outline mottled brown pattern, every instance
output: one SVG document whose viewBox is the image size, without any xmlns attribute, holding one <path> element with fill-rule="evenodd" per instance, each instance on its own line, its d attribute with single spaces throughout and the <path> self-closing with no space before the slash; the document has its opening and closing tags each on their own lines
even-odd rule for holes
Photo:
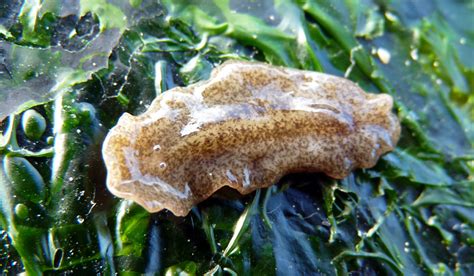
<svg viewBox="0 0 474 276">
<path fill-rule="evenodd" d="M 345 79 L 320 73 L 275 67 L 266 64 L 237 61 L 229 61 L 216 68 L 209 80 L 182 88 L 175 88 L 157 97 L 145 113 L 136 117 L 126 114 L 121 117 L 118 123 L 109 133 L 103 145 L 103 155 L 108 171 L 107 184 L 110 191 L 117 196 L 134 200 L 152 213 L 166 208 L 178 216 L 185 216 L 193 206 L 209 197 L 217 190 L 226 185 L 246 195 L 258 188 L 267 187 L 275 183 L 285 174 L 302 171 L 323 172 L 334 178 L 343 178 L 356 168 L 366 168 L 374 166 L 380 155 L 393 149 L 399 138 L 400 126 L 397 117 L 391 113 L 393 99 L 387 94 L 367 94 L 354 83 Z"/>
</svg>

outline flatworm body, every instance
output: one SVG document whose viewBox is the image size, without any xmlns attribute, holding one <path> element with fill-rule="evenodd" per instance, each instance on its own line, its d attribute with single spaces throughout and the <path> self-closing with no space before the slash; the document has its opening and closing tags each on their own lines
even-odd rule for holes
<svg viewBox="0 0 474 276">
<path fill-rule="evenodd" d="M 391 96 L 384 94 L 369 94 L 347 79 L 320 73 L 276 67 L 261 63 L 237 61 L 228 61 L 214 69 L 209 80 L 184 87 L 178 87 L 158 96 L 145 113 L 136 117 L 125 113 L 107 135 L 103 148 L 103 155 L 108 172 L 107 181 L 108 189 L 117 196 L 136 201 L 151 213 L 166 209 L 179 216 L 185 216 L 194 205 L 206 199 L 223 186 L 229 186 L 244 194 L 272 185 L 286 174 L 296 172 L 322 172 L 336 179 L 345 178 L 354 168 L 368 168 L 375 165 L 380 155 L 393 149 L 399 139 L 400 125 L 397 118 L 391 111 L 393 103 Z"/>
</svg>

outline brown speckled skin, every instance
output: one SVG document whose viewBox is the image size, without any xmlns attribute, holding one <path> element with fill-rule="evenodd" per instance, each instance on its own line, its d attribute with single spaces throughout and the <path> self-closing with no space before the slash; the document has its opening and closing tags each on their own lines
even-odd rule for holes
<svg viewBox="0 0 474 276">
<path fill-rule="evenodd" d="M 284 175 L 293 172 L 322 172 L 334 178 L 343 178 L 356 168 L 366 168 L 374 166 L 380 155 L 393 149 L 399 139 L 400 127 L 398 119 L 392 112 L 392 98 L 385 94 L 369 94 L 347 79 L 319 73 L 276 67 L 261 63 L 236 61 L 228 61 L 214 69 L 209 80 L 186 87 L 173 89 L 157 97 L 145 113 L 136 117 L 125 113 L 109 133 L 103 146 L 103 156 L 108 170 L 107 185 L 110 191 L 117 196 L 134 200 L 152 213 L 166 208 L 178 216 L 185 216 L 194 205 L 206 199 L 226 184 L 244 194 L 272 185 Z"/>
</svg>

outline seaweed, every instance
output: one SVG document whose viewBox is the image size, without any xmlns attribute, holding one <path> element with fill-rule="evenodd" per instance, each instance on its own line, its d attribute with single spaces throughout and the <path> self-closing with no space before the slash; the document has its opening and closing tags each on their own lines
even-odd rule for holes
<svg viewBox="0 0 474 276">
<path fill-rule="evenodd" d="M 291 275 L 314 274 L 442 274 L 473 275 L 474 271 L 474 61 L 473 5 L 468 1 L 378 1 L 277 0 L 247 1 L 222 0 L 206 1 L 81 1 L 66 7 L 54 0 L 9 2 L 0 8 L 0 119 L 0 158 L 0 267 L 7 274 L 75 273 L 236 274 Z M 104 186 L 105 171 L 99 150 L 105 134 L 125 111 L 134 114 L 143 112 L 156 95 L 176 86 L 186 85 L 206 78 L 213 67 L 227 59 L 258 60 L 277 65 L 319 71 L 347 77 L 368 91 L 392 94 L 403 129 L 400 143 L 395 151 L 384 156 L 375 168 L 356 171 L 344 180 L 337 181 L 320 174 L 295 174 L 284 177 L 278 184 L 243 197 L 234 197 L 227 191 L 196 206 L 186 218 L 176 218 L 168 212 L 150 214 L 134 203 L 113 197 Z"/>
</svg>

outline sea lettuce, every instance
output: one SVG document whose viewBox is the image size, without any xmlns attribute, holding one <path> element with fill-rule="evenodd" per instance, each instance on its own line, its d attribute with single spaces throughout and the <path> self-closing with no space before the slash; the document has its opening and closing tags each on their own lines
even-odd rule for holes
<svg viewBox="0 0 474 276">
<path fill-rule="evenodd" d="M 473 275 L 474 271 L 474 34 L 474 7 L 470 1 L 286 0 L 239 1 L 229 0 L 98 1 L 84 0 L 66 6 L 55 0 L 8 2 L 0 10 L 0 135 L 0 267 L 9 273 L 100 273 L 189 275 L 200 274 L 260 274 L 264 275 L 345 274 L 349 273 L 403 275 L 440 274 Z M 274 186 L 245 196 L 231 198 L 213 197 L 196 206 L 187 217 L 178 218 L 165 211 L 152 215 L 134 203 L 113 197 L 105 187 L 105 169 L 99 151 L 105 134 L 124 112 L 140 115 L 156 96 L 173 87 L 190 84 L 207 78 L 213 67 L 228 59 L 256 60 L 278 65 L 324 72 L 349 78 L 372 93 L 388 93 L 395 98 L 395 110 L 402 123 L 402 136 L 396 150 L 384 156 L 373 169 L 357 170 L 344 180 L 336 181 L 321 174 L 288 174 Z"/>
</svg>

